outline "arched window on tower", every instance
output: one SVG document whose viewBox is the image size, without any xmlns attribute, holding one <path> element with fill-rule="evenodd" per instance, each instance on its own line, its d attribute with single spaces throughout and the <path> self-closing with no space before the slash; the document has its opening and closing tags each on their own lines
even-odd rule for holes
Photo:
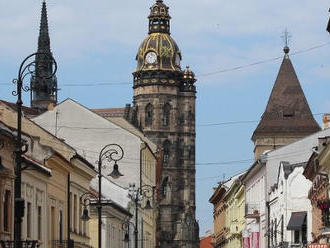
<svg viewBox="0 0 330 248">
<path fill-rule="evenodd" d="M 168 181 L 168 177 L 165 177 L 162 183 L 161 190 L 161 195 L 162 197 L 166 197 L 167 193 Z"/>
<path fill-rule="evenodd" d="M 170 145 L 171 145 L 169 140 L 165 140 L 167 141 L 164 141 L 163 146 L 163 163 L 166 164 L 169 162 L 170 154 Z"/>
<path fill-rule="evenodd" d="M 148 126 L 152 125 L 153 119 L 153 108 L 152 104 L 149 103 L 146 107 L 145 110 L 145 122 L 146 126 Z"/>
<path fill-rule="evenodd" d="M 163 108 L 163 126 L 168 126 L 170 122 L 170 112 L 171 108 L 170 104 L 166 103 Z"/>
</svg>

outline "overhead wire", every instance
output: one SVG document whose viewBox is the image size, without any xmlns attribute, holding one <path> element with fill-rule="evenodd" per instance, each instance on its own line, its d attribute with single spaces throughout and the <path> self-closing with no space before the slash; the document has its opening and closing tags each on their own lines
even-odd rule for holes
<svg viewBox="0 0 330 248">
<path fill-rule="evenodd" d="M 277 57 L 271 58 L 258 61 L 248 64 L 236 66 L 230 68 L 218 70 L 212 72 L 208 72 L 195 75 L 197 76 L 195 77 L 205 77 L 234 71 L 241 70 L 246 68 L 253 67 L 258 65 L 267 63 L 281 59 L 284 56 L 279 56 Z M 111 81 L 103 80 L 99 82 L 85 82 L 87 83 L 82 82 L 72 83 L 62 84 L 61 87 L 89 87 L 100 86 L 121 85 L 127 85 L 132 83 L 130 82 L 117 82 Z M 295 56 L 301 54 L 321 48 L 330 45 L 330 42 L 326 42 L 328 43 L 325 43 L 310 47 L 306 49 L 299 50 L 290 54 L 290 56 Z M 9 83 L 8 83 L 0 82 L 0 85 L 13 85 Z"/>
</svg>

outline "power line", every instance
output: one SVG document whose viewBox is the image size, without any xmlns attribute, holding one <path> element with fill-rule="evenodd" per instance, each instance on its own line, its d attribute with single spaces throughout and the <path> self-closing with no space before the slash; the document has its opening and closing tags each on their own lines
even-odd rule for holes
<svg viewBox="0 0 330 248">
<path fill-rule="evenodd" d="M 222 73 L 224 73 L 239 70 L 246 68 L 251 67 L 258 65 L 267 63 L 278 60 L 283 58 L 283 56 L 280 56 L 272 58 L 263 60 L 248 64 L 239 66 L 237 66 L 230 68 L 216 71 L 207 73 L 203 73 L 196 76 L 198 77 L 204 77 Z M 330 41 L 326 43 L 315 46 L 302 50 L 300 50 L 296 52 L 290 54 L 290 56 L 293 56 L 311 51 L 317 49 L 330 45 Z"/>
<path fill-rule="evenodd" d="M 219 70 L 216 71 L 203 73 L 196 75 L 196 77 L 204 77 L 211 76 L 216 74 L 220 74 L 234 71 L 241 70 L 245 68 L 247 68 L 271 62 L 276 61 L 283 58 L 283 56 L 279 56 L 277 57 L 271 58 L 259 61 L 244 65 L 236 66 L 230 68 Z M 104 80 L 106 81 L 94 82 L 77 82 L 77 84 L 72 83 L 68 84 L 64 84 L 60 86 L 62 87 L 86 87 L 103 86 L 120 85 L 124 85 L 133 84 L 130 82 L 118 82 L 110 81 Z M 294 56 L 311 51 L 330 45 L 330 42 L 326 42 L 328 43 L 325 43 L 307 48 L 308 49 L 299 50 L 296 52 L 291 53 L 290 56 Z M 13 84 L 1 82 L 0 85 L 11 85 Z"/>
</svg>

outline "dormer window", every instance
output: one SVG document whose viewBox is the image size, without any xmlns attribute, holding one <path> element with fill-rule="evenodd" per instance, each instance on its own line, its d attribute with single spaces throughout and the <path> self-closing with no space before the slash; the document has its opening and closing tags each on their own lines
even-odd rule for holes
<svg viewBox="0 0 330 248">
<path fill-rule="evenodd" d="M 292 110 L 287 110 L 283 111 L 283 117 L 286 118 L 290 118 L 295 116 L 295 112 Z"/>
</svg>

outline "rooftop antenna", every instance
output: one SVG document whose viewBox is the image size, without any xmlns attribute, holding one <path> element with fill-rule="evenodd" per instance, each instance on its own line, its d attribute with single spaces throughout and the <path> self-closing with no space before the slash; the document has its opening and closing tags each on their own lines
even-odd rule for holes
<svg viewBox="0 0 330 248">
<path fill-rule="evenodd" d="M 283 40 L 285 45 L 283 50 L 285 54 L 285 57 L 288 58 L 288 54 L 290 50 L 289 47 L 290 40 L 292 36 L 290 34 L 287 29 L 286 27 L 285 30 L 286 31 L 284 31 L 282 36 L 281 37 Z"/>
</svg>

